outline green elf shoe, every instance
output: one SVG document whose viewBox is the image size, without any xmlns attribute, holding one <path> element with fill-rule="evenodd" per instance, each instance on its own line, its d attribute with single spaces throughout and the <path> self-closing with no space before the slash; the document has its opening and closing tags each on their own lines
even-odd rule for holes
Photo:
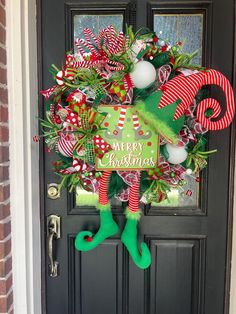
<svg viewBox="0 0 236 314">
<path fill-rule="evenodd" d="M 121 240 L 126 247 L 134 262 L 139 268 L 144 269 L 148 268 L 150 266 L 151 262 L 151 255 L 148 247 L 146 243 L 142 242 L 140 245 L 141 249 L 139 250 L 137 238 L 137 224 L 141 214 L 140 211 L 132 214 L 128 208 L 126 212 L 127 221 L 125 227 L 121 236 Z"/>
<path fill-rule="evenodd" d="M 97 233 L 93 236 L 93 233 L 89 231 L 83 231 L 77 234 L 75 241 L 75 246 L 77 250 L 84 251 L 88 251 L 93 249 L 103 242 L 105 239 L 114 235 L 118 232 L 119 229 L 117 224 L 116 223 L 113 219 L 112 214 L 110 208 L 110 204 L 106 205 L 98 205 L 98 209 L 100 210 L 100 227 Z"/>
</svg>

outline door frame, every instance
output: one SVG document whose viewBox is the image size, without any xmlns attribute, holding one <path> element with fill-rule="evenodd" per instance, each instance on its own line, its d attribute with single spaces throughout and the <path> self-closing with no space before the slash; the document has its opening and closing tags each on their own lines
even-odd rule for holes
<svg viewBox="0 0 236 314">
<path fill-rule="evenodd" d="M 39 163 L 39 152 L 38 145 L 32 143 L 32 136 L 38 133 L 37 113 L 38 109 L 38 78 L 40 81 L 40 72 L 36 65 L 41 61 L 37 51 L 37 43 L 40 39 L 40 24 L 37 32 L 37 15 L 40 21 L 40 0 L 11 0 L 6 2 L 7 10 L 7 37 L 8 59 L 8 77 L 10 113 L 10 126 L 10 161 L 11 199 L 12 233 L 12 243 L 14 294 L 14 309 L 16 313 L 25 313 L 40 314 L 45 313 L 45 283 L 43 279 L 45 274 L 44 263 L 44 247 L 41 243 L 41 228 L 44 224 L 44 219 L 40 216 Z M 233 207 L 236 211 L 236 201 L 233 205 L 234 194 L 236 197 L 236 179 L 234 191 L 234 154 L 232 154 L 230 172 L 228 231 L 226 279 L 225 286 L 225 314 L 234 314 L 236 307 L 236 214 L 233 222 Z M 231 127 L 231 148 L 234 153 L 236 121 Z M 236 93 L 236 36 L 235 38 L 234 61 L 234 90 Z M 231 275 L 231 261 L 232 263 L 232 278 Z"/>
<path fill-rule="evenodd" d="M 32 136 L 38 133 L 38 124 L 37 120 L 38 100 L 37 53 L 36 0 L 10 0 L 6 1 L 7 21 L 7 61 L 9 97 L 9 110 L 10 150 L 10 171 L 11 193 L 10 197 L 11 209 L 12 241 L 13 278 L 14 312 L 24 314 L 28 313 L 37 314 L 42 314 L 41 301 L 41 254 L 40 223 L 39 180 L 39 152 L 38 145 L 32 142 Z"/>
</svg>

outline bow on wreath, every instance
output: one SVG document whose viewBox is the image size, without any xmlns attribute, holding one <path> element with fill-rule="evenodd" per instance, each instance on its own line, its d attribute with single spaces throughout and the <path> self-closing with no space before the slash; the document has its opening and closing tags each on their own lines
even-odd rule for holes
<svg viewBox="0 0 236 314">
<path fill-rule="evenodd" d="M 102 77 L 107 79 L 111 77 L 113 71 L 117 71 L 124 70 L 125 66 L 121 63 L 116 61 L 111 60 L 111 56 L 124 52 L 125 44 L 125 38 L 123 33 L 121 32 L 117 34 L 113 26 L 109 26 L 101 31 L 97 38 L 88 27 L 84 29 L 84 35 L 86 40 L 79 38 L 75 41 L 75 45 L 77 46 L 79 54 L 79 61 L 77 61 L 71 56 L 68 57 L 67 62 L 67 66 L 73 68 L 95 68 L 96 72 Z"/>
<path fill-rule="evenodd" d="M 58 148 L 61 154 L 65 156 L 80 159 L 84 161 L 84 163 L 90 164 L 94 163 L 96 157 L 101 158 L 105 155 L 104 154 L 112 150 L 111 146 L 106 142 L 99 133 L 103 130 L 99 126 L 104 118 L 104 116 L 93 109 L 89 110 L 85 110 L 83 114 L 79 114 L 76 112 L 70 112 L 67 118 L 65 119 L 66 123 L 66 127 L 72 128 L 72 130 L 63 132 L 59 141 L 58 142 Z M 74 135 L 77 133 L 77 136 Z"/>
<path fill-rule="evenodd" d="M 111 146 L 107 143 L 99 133 L 102 130 L 99 126 L 104 118 L 104 116 L 92 109 L 83 112 L 84 115 L 78 114 L 76 118 L 76 113 L 73 111 L 72 121 L 65 120 L 67 131 L 61 133 L 60 138 L 57 143 L 57 148 L 61 155 L 74 158 L 72 162 L 67 160 L 55 165 L 55 172 L 61 174 L 65 180 L 71 175 L 70 182 L 71 189 L 80 182 L 84 189 L 95 192 L 98 190 L 99 174 L 94 168 L 95 158 L 102 158 L 104 154 L 112 150 Z M 77 121 L 80 118 L 82 129 L 77 126 Z"/>
<path fill-rule="evenodd" d="M 184 176 L 186 172 L 186 169 L 182 166 L 178 164 L 174 165 L 170 165 L 161 155 L 160 160 L 160 161 L 157 167 L 154 169 L 148 171 L 148 174 L 151 180 L 162 180 L 169 183 L 170 185 L 175 186 L 182 180 L 184 179 Z"/>
</svg>

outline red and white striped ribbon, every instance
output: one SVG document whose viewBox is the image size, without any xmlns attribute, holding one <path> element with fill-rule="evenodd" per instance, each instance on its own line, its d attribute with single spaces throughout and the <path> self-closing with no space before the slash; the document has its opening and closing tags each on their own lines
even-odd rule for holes
<svg viewBox="0 0 236 314">
<path fill-rule="evenodd" d="M 98 40 L 96 36 L 95 36 L 91 30 L 92 29 L 86 28 L 84 28 L 84 32 L 85 38 L 90 45 L 94 45 L 93 44 L 90 39 L 91 38 L 92 38 L 95 44 L 98 45 Z"/>
<path fill-rule="evenodd" d="M 99 204 L 103 205 L 107 205 L 109 203 L 108 196 L 108 189 L 109 179 L 112 172 L 110 171 L 104 171 L 101 178 L 100 182 L 99 191 Z"/>
<path fill-rule="evenodd" d="M 82 46 L 83 47 L 85 47 L 89 49 L 89 51 L 96 56 L 98 56 L 98 52 L 97 51 L 91 43 L 90 41 L 88 42 L 83 39 L 79 38 L 77 40 L 76 38 L 75 44 L 78 48 Z M 82 55 L 86 52 L 84 51 Z M 80 48 L 79 52 L 81 50 Z"/>
<path fill-rule="evenodd" d="M 116 54 L 123 50 L 124 49 L 125 41 L 124 35 L 121 31 L 117 37 L 116 41 L 117 45 L 117 47 L 114 52 L 114 54 Z"/>
<path fill-rule="evenodd" d="M 57 85 L 54 85 L 54 86 L 46 90 L 43 90 L 39 92 L 44 96 L 47 101 L 49 98 L 54 92 L 57 87 Z"/>
<path fill-rule="evenodd" d="M 192 103 L 195 97 L 199 90 L 203 86 L 212 84 L 217 85 L 222 88 L 225 94 L 226 100 L 226 111 L 224 116 L 220 120 L 216 121 L 211 121 L 210 119 L 218 117 L 221 111 L 220 104 L 214 99 L 210 98 L 202 100 L 199 104 L 197 110 L 197 117 L 200 122 L 203 126 L 209 130 L 219 130 L 225 128 L 230 124 L 232 120 L 234 115 L 235 109 L 234 97 L 232 88 L 229 82 L 225 76 L 221 73 L 215 70 L 209 70 L 204 72 L 200 72 L 197 74 L 193 74 L 186 77 L 182 73 L 169 81 L 160 88 L 163 92 L 159 105 L 159 109 L 165 106 L 173 103 L 178 100 L 182 100 L 181 101 L 177 108 L 174 116 L 174 120 L 178 119 L 186 110 Z M 213 115 L 208 119 L 205 115 L 205 111 L 210 107 L 214 111 Z"/>
<path fill-rule="evenodd" d="M 228 127 L 232 120 L 234 115 L 235 109 L 235 105 L 233 91 L 229 81 L 224 75 L 219 72 L 215 70 L 211 70 L 205 74 L 204 85 L 213 84 L 217 85 L 222 88 L 225 94 L 226 100 L 226 110 L 224 116 L 220 120 L 216 121 L 212 121 L 208 118 L 204 114 L 207 109 L 210 108 L 214 110 L 213 115 L 209 118 L 214 118 L 218 116 L 221 111 L 220 104 L 215 99 L 209 98 L 202 100 L 199 104 L 197 108 L 197 117 L 199 121 L 203 126 L 209 130 L 219 130 Z"/>
<path fill-rule="evenodd" d="M 108 41 L 108 51 L 112 54 L 114 53 L 115 47 L 115 31 L 113 26 L 109 26 L 109 27 L 105 29 L 105 33 Z"/>
</svg>

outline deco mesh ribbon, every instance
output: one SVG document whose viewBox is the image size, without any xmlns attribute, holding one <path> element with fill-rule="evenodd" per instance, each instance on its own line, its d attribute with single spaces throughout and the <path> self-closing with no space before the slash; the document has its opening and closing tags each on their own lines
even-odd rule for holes
<svg viewBox="0 0 236 314">
<path fill-rule="evenodd" d="M 151 114 L 158 121 L 160 115 L 162 122 L 166 122 L 167 116 L 171 114 L 169 108 L 165 115 L 161 109 L 176 103 L 172 125 L 184 115 L 185 119 L 177 133 L 177 145 L 188 152 L 188 157 L 181 165 L 181 169 L 190 169 L 198 176 L 197 172 L 206 166 L 206 158 L 211 152 L 204 152 L 206 130 L 217 130 L 227 127 L 232 120 L 234 113 L 234 100 L 232 90 L 227 79 L 220 72 L 195 66 L 190 61 L 196 54 L 187 54 L 182 51 L 182 43 L 178 42 L 174 45 L 157 37 L 155 33 L 146 30 L 135 34 L 128 27 L 126 34 L 122 32 L 117 32 L 113 26 L 109 26 L 96 35 L 88 28 L 84 28 L 84 38 L 76 39 L 75 44 L 78 50 L 74 53 L 67 53 L 65 65 L 61 70 L 53 65 L 51 72 L 57 84 L 41 92 L 47 102 L 46 107 L 46 120 L 41 121 L 46 142 L 50 150 L 55 150 L 62 159 L 61 168 L 57 165 L 56 172 L 68 178 L 68 185 L 75 187 L 79 180 L 69 179 L 71 175 L 81 177 L 81 173 L 85 172 L 92 167 L 96 174 L 95 159 L 101 158 L 113 148 L 99 133 L 100 126 L 103 118 L 97 111 L 97 104 L 116 104 L 120 105 L 133 104 L 137 101 L 144 101 L 143 106 L 146 110 L 147 120 L 151 123 L 152 119 L 148 120 Z M 135 69 L 136 63 L 146 60 L 155 66 L 157 72 L 156 81 L 149 85 L 147 90 L 137 90 L 130 74 Z M 202 85 L 216 84 L 225 91 L 227 108 L 225 115 L 219 121 L 211 121 L 221 113 L 220 105 L 216 100 L 208 98 L 199 101 L 195 98 Z M 151 180 L 163 180 L 168 185 L 178 187 L 178 183 L 182 180 L 181 176 L 171 177 L 171 170 L 165 171 L 161 177 L 153 174 L 154 169 L 147 172 L 150 184 L 146 184 L 146 190 L 150 188 Z M 126 179 L 133 171 L 127 171 L 127 176 L 118 171 L 117 175 L 122 179 L 123 185 L 114 193 L 120 200 L 128 199 L 130 183 Z M 156 169 L 163 169 L 163 165 L 169 165 L 168 169 L 175 167 L 169 163 L 166 152 L 161 151 L 161 162 Z M 157 92 L 162 93 L 155 104 L 155 98 L 151 103 L 152 108 L 149 108 L 145 101 L 151 93 L 154 97 Z M 161 134 L 161 147 L 165 146 L 170 139 L 163 130 Z M 137 116 L 142 117 L 142 109 Z M 39 137 L 35 135 L 34 140 L 38 141 Z M 168 127 L 174 129 L 170 122 Z M 165 198 L 167 197 L 168 189 L 166 189 Z M 98 179 L 101 174 L 97 174 Z"/>
<path fill-rule="evenodd" d="M 219 71 L 204 68 L 193 63 L 196 52 L 186 54 L 182 42 L 172 44 L 145 28 L 135 34 L 129 26 L 125 33 L 119 32 L 112 26 L 107 26 L 96 35 L 88 28 L 84 28 L 84 37 L 75 40 L 76 52 L 67 52 L 65 64 L 60 70 L 54 63 L 50 70 L 55 84 L 50 88 L 40 92 L 45 97 L 44 118 L 40 120 L 42 134 L 34 136 L 35 143 L 44 136 L 48 151 L 55 151 L 59 159 L 54 162 L 54 171 L 62 178 L 59 188 L 68 187 L 70 191 L 77 188 L 99 194 L 97 208 L 100 213 L 100 227 L 95 235 L 90 231 L 82 231 L 76 236 L 75 245 L 78 250 L 87 251 L 94 248 L 107 238 L 116 234 L 119 228 L 111 215 L 110 199 L 114 197 L 123 202 L 128 202 L 125 213 L 127 220 L 120 239 L 127 249 L 136 265 L 143 269 L 151 264 L 151 256 L 146 243 L 137 244 L 137 222 L 141 214 L 138 202 L 169 204 L 171 192 L 177 191 L 178 201 L 194 198 L 193 184 L 200 183 L 200 171 L 206 167 L 208 156 L 217 150 L 206 151 L 207 135 L 208 130 L 220 130 L 229 126 L 233 118 L 235 109 L 233 91 L 227 78 Z M 150 168 L 124 168 L 100 169 L 97 164 L 112 153 L 120 139 L 125 139 L 126 143 L 121 144 L 121 152 L 126 147 L 137 147 L 139 142 L 142 150 L 145 145 L 150 155 L 154 153 L 153 144 L 158 142 L 158 158 Z M 226 107 L 221 115 L 221 105 L 217 100 L 210 98 L 203 86 L 215 84 L 225 93 Z M 117 124 L 114 130 L 109 130 L 110 121 L 114 118 L 99 109 L 113 106 L 114 110 L 120 110 Z M 128 126 L 135 136 L 135 143 L 128 143 L 130 133 L 126 132 Z M 145 126 L 149 126 L 149 131 L 144 133 Z M 128 117 L 128 106 L 132 113 Z M 125 161 L 128 156 L 121 156 Z"/>
</svg>

